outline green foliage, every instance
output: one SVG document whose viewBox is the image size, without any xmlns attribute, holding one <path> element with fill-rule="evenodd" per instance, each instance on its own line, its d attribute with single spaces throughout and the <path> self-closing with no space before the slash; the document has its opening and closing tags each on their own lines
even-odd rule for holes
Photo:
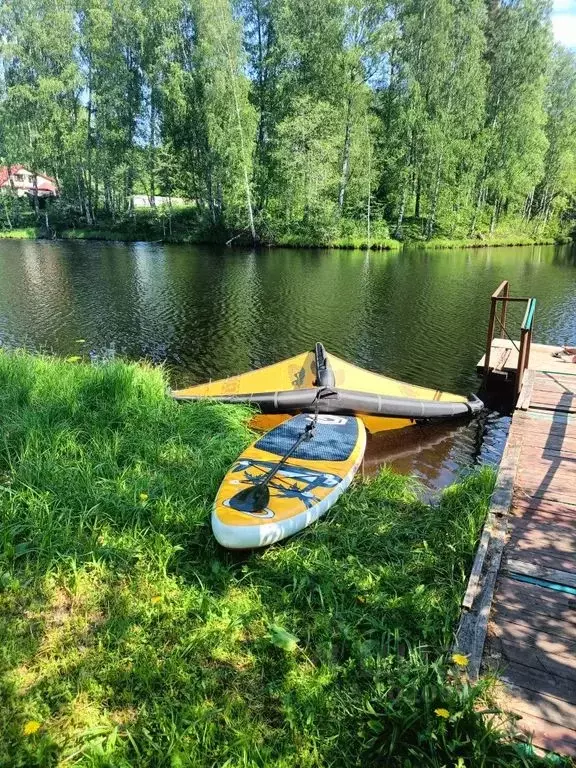
<svg viewBox="0 0 576 768">
<path fill-rule="evenodd" d="M 489 705 L 490 683 L 487 679 L 472 687 L 462 674 L 442 660 L 432 663 L 424 663 L 419 653 L 410 652 L 396 664 L 386 685 L 381 686 L 377 699 L 369 702 L 367 708 L 370 718 L 368 725 L 369 743 L 377 759 L 390 766 L 425 766 L 433 768 L 476 766 L 490 768 L 514 766 L 527 768 L 538 763 L 550 766 L 564 763 L 553 759 L 538 761 L 525 744 L 502 743 L 506 732 L 506 724 L 499 710 Z"/>
<path fill-rule="evenodd" d="M 414 481 L 385 470 L 372 482 L 358 483 L 325 519 L 281 545 L 255 553 L 234 554 L 218 549 L 209 529 L 210 502 L 226 469 L 250 439 L 246 410 L 205 403 L 180 405 L 166 396 L 166 380 L 161 370 L 119 362 L 91 365 L 17 353 L 0 355 L 0 409 L 4 438 L 0 451 L 0 644 L 2 648 L 0 765 L 46 767 L 71 762 L 79 766 L 266 766 L 381 765 L 386 754 L 425 754 L 424 738 L 435 732 L 446 755 L 486 755 L 485 765 L 523 765 L 491 731 L 438 658 L 449 647 L 465 581 L 493 485 L 493 472 L 482 469 L 446 491 L 437 506 L 420 502 Z M 429 712 L 438 702 L 448 707 L 454 720 L 443 727 Z M 404 714 L 425 699 L 426 709 L 407 718 Z"/>
<path fill-rule="evenodd" d="M 576 59 L 573 53 L 551 44 L 550 0 L 486 3 L 482 0 L 404 0 L 390 4 L 380 0 L 191 0 L 80 1 L 23 0 L 2 6 L 0 46 L 4 73 L 0 83 L 0 163 L 21 163 L 56 176 L 63 196 L 44 211 L 7 193 L 0 201 L 0 227 L 7 230 L 40 225 L 50 237 L 62 230 L 123 232 L 126 239 L 196 240 L 382 246 L 388 240 L 472 240 L 477 233 L 501 239 L 507 227 L 526 240 L 564 239 L 573 226 L 576 130 Z M 149 233 L 139 228 L 131 198 L 136 189 L 140 194 L 182 197 L 192 204 L 185 231 L 174 228 L 174 210 L 151 210 Z"/>
<path fill-rule="evenodd" d="M 38 234 L 38 229 L 31 227 L 24 228 L 4 230 L 0 230 L 0 239 L 6 238 L 23 239 L 33 239 L 37 238 Z"/>
</svg>

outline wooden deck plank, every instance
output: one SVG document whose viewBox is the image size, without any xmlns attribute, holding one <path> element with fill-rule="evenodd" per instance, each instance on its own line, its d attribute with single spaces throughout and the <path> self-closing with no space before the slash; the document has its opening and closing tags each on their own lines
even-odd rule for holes
<svg viewBox="0 0 576 768">
<path fill-rule="evenodd" d="M 550 752 L 555 752 L 563 755 L 576 756 L 576 731 L 549 722 L 542 718 L 533 716 L 523 713 L 522 718 L 517 725 L 520 730 L 532 739 L 533 744 Z"/>
<path fill-rule="evenodd" d="M 534 376 L 534 387 L 536 388 L 543 389 L 548 388 L 552 390 L 556 388 L 562 388 L 568 391 L 572 391 L 576 393 L 576 376 L 563 376 L 560 374 L 549 374 L 537 372 L 532 372 Z"/>
<path fill-rule="evenodd" d="M 569 389 L 573 387 L 576 392 L 576 376 L 552 372 L 540 372 L 534 371 L 534 384 L 542 387 L 547 386 L 562 386 Z"/>
<path fill-rule="evenodd" d="M 568 491 L 562 488 L 548 488 L 540 483 L 530 484 L 524 483 L 522 490 L 522 495 L 526 498 L 540 499 L 544 501 L 548 501 L 557 502 L 561 504 L 575 504 L 576 500 L 575 495 L 571 489 Z"/>
<path fill-rule="evenodd" d="M 567 594 L 521 582 L 503 576 L 499 581 L 495 596 L 497 602 L 506 603 L 515 610 L 523 610 L 528 607 L 534 612 L 576 624 L 576 598 Z"/>
<path fill-rule="evenodd" d="M 557 569 L 541 566 L 534 562 L 527 562 L 517 558 L 517 554 L 514 550 L 504 561 L 504 572 L 518 574 L 547 581 L 554 584 L 570 587 L 576 590 L 576 573 L 561 569 Z"/>
<path fill-rule="evenodd" d="M 529 425 L 523 430 L 528 437 L 534 437 L 539 440 L 548 437 L 552 440 L 576 440 L 576 425 L 567 424 L 558 422 L 556 423 L 544 422 L 540 420 L 529 421 Z M 527 416 L 530 414 L 527 411 Z"/>
<path fill-rule="evenodd" d="M 509 662 L 505 668 L 501 675 L 502 680 L 510 685 L 526 689 L 543 693 L 563 699 L 576 706 L 576 687 L 571 680 L 566 680 L 561 677 L 557 677 L 524 665 L 520 663 Z"/>
<path fill-rule="evenodd" d="M 507 619 L 494 617 L 490 625 L 491 638 L 499 638 L 509 643 L 514 642 L 534 646 L 543 652 L 552 655 L 574 655 L 576 651 L 576 637 L 570 638 L 537 628 L 531 627 L 527 622 L 508 621 Z M 576 698 L 576 686 L 571 686 L 574 690 L 574 695 Z M 520 664 L 527 666 L 523 659 Z"/>
<path fill-rule="evenodd" d="M 576 536 L 573 532 L 560 529 L 550 526 L 544 529 L 523 527 L 520 520 L 514 526 L 511 534 L 508 549 L 511 553 L 517 553 L 521 550 L 530 549 L 547 552 L 556 556 L 568 554 L 576 555 Z"/>
<path fill-rule="evenodd" d="M 485 526 L 481 538 L 470 575 L 466 591 L 462 603 L 462 607 L 471 608 L 478 592 L 480 579 L 491 538 L 492 532 L 493 520 L 490 519 Z"/>
<path fill-rule="evenodd" d="M 576 487 L 574 487 L 574 470 L 572 461 L 552 460 L 541 460 L 535 464 L 528 462 L 520 464 L 518 471 L 518 484 L 521 484 L 523 479 L 531 481 L 535 480 L 540 482 L 545 481 L 553 483 L 558 487 L 565 486 L 572 491 L 576 500 Z"/>
<path fill-rule="evenodd" d="M 550 654 L 533 645 L 517 640 L 509 641 L 496 635 L 490 638 L 490 651 L 493 659 L 496 652 L 501 658 L 501 663 L 506 664 L 511 663 L 522 664 L 526 667 L 548 674 L 554 678 L 571 681 L 572 688 L 576 689 L 576 660 L 572 654 Z M 574 721 L 576 725 L 576 716 Z"/>
<path fill-rule="evenodd" d="M 537 397 L 534 395 L 532 399 L 532 405 L 542 409 L 557 412 L 574 413 L 576 414 L 576 398 L 567 398 L 563 396 L 553 398 Z"/>
<path fill-rule="evenodd" d="M 573 728 L 576 724 L 576 706 L 563 699 L 521 687 L 508 689 L 506 704 L 513 706 L 514 710 L 520 713 L 540 718 L 558 726 L 562 726 L 574 734 Z"/>
<path fill-rule="evenodd" d="M 561 413 L 555 414 L 545 410 L 540 410 L 535 408 L 531 408 L 522 414 L 523 420 L 530 423 L 534 426 L 539 425 L 551 424 L 555 426 L 558 425 L 564 425 L 568 427 L 575 426 L 576 424 L 576 417 L 570 414 Z"/>
<path fill-rule="evenodd" d="M 520 393 L 516 405 L 516 409 L 519 410 L 526 411 L 530 406 L 530 402 L 532 395 L 536 372 L 529 370 L 525 372 Z"/>
<path fill-rule="evenodd" d="M 574 471 L 571 466 L 572 462 L 567 462 L 565 465 L 559 461 L 553 461 L 551 462 L 543 461 L 533 466 L 520 466 L 518 474 L 518 484 L 522 484 L 525 479 L 527 486 L 536 483 L 539 485 L 544 484 L 549 488 L 556 490 L 564 488 L 576 498 L 576 488 L 574 488 L 574 479 L 573 475 Z"/>
<path fill-rule="evenodd" d="M 561 571 L 565 570 L 569 572 L 573 570 L 574 557 L 570 554 L 565 554 L 548 550 L 536 551 L 530 547 L 522 549 L 515 549 L 514 552 L 518 558 L 529 559 L 534 565 L 539 567 L 553 569 Z"/>
<path fill-rule="evenodd" d="M 509 521 L 510 530 L 524 529 L 528 530 L 535 529 L 546 529 L 553 527 L 563 532 L 571 534 L 576 524 L 576 514 L 570 517 L 565 515 L 542 512 L 528 509 L 523 511 L 519 510 L 515 510 L 510 516 Z M 510 551 L 508 556 L 513 556 Z"/>
<path fill-rule="evenodd" d="M 523 517 L 527 520 L 540 520 L 550 522 L 555 521 L 560 525 L 565 525 L 572 527 L 576 521 L 576 504 L 559 504 L 539 499 L 521 499 L 515 498 L 511 512 L 512 518 Z"/>
<path fill-rule="evenodd" d="M 509 518 L 509 530 L 511 532 L 519 526 L 523 529 L 541 529 L 546 530 L 548 527 L 553 526 L 566 533 L 571 534 L 576 524 L 576 515 L 569 516 L 547 512 L 542 512 L 532 509 L 521 510 L 515 509 Z M 508 556 L 512 556 L 513 552 L 508 552 Z"/>
<path fill-rule="evenodd" d="M 575 415 L 564 411 L 551 411 L 547 404 L 543 407 L 536 405 L 534 400 L 526 411 L 521 412 L 524 417 L 523 421 L 526 425 L 530 425 L 530 429 L 549 429 L 551 426 L 555 428 L 560 427 L 570 429 L 576 427 Z M 544 396 L 546 393 L 539 393 Z"/>
<path fill-rule="evenodd" d="M 569 402 L 574 399 L 576 393 L 572 391 L 573 385 L 564 385 L 558 382 L 554 383 L 547 381 L 543 381 L 535 379 L 533 386 L 531 401 L 531 407 L 534 408 L 534 402 L 539 399 L 552 400 L 565 400 Z"/>
<path fill-rule="evenodd" d="M 554 356 L 554 353 L 561 351 L 563 347 L 533 343 L 531 347 L 529 363 L 529 370 L 567 375 L 571 375 L 571 367 L 576 368 L 572 363 L 566 362 Z M 501 370 L 514 374 L 517 367 L 518 359 L 519 340 L 512 341 L 508 339 L 494 338 L 491 347 L 491 369 L 493 369 L 497 361 Z M 479 371 L 483 371 L 484 365 L 484 355 L 477 365 Z M 502 365 L 501 361 L 504 350 L 509 350 L 509 354 Z"/>
<path fill-rule="evenodd" d="M 551 441 L 549 436 L 544 440 L 538 441 L 531 439 L 530 444 L 522 446 L 521 460 L 523 465 L 527 460 L 531 462 L 538 460 L 548 461 L 552 462 L 562 458 L 568 464 L 569 461 L 576 462 L 576 439 L 572 440 L 563 439 Z"/>
<path fill-rule="evenodd" d="M 511 424 L 509 440 L 519 446 L 512 499 L 507 489 L 498 491 L 499 513 L 506 521 L 508 536 L 502 553 L 489 616 L 490 640 L 486 650 L 486 663 L 503 669 L 501 675 L 506 687 L 505 706 L 521 716 L 519 727 L 533 736 L 533 744 L 544 749 L 576 756 L 576 595 L 572 593 L 576 588 L 576 366 L 553 356 L 561 348 L 533 344 L 527 372 Z M 497 338 L 493 343 L 491 353 L 506 373 L 512 375 L 518 355 L 514 342 Z M 487 596 L 486 585 L 476 573 L 479 594 Z M 503 350 L 509 351 L 504 361 Z"/>
<path fill-rule="evenodd" d="M 521 515 L 527 512 L 539 514 L 558 515 L 562 515 L 570 519 L 576 514 L 576 504 L 559 504 L 554 501 L 549 501 L 545 499 L 533 499 L 522 496 L 520 490 L 516 489 L 513 502 L 512 513 Z"/>
<path fill-rule="evenodd" d="M 567 367 L 559 371 L 536 371 L 535 376 L 539 381 L 544 381 L 564 383 L 569 386 L 576 382 L 576 368 Z"/>
<path fill-rule="evenodd" d="M 505 623 L 514 623 L 525 629 L 527 634 L 542 631 L 551 634 L 569 641 L 576 639 L 576 623 L 548 616 L 531 611 L 529 607 L 523 607 L 519 610 L 502 604 L 495 603 L 493 607 L 492 617 L 501 626 Z"/>
<path fill-rule="evenodd" d="M 566 384 L 561 382 L 550 379 L 542 380 L 544 379 L 537 378 L 534 382 L 532 391 L 534 395 L 538 395 L 539 393 L 546 394 L 558 394 L 567 393 L 572 395 L 576 395 L 576 384 L 572 382 Z"/>
</svg>

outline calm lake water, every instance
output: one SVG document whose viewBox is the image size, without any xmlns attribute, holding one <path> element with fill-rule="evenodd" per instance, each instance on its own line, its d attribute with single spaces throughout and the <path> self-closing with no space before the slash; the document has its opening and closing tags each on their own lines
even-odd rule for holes
<svg viewBox="0 0 576 768">
<path fill-rule="evenodd" d="M 23 346 L 64 355 L 80 354 L 94 359 L 119 354 L 133 359 L 146 358 L 167 364 L 174 386 L 229 375 L 264 365 L 310 348 L 321 340 L 328 350 L 359 365 L 408 381 L 464 394 L 479 388 L 475 368 L 484 348 L 490 295 L 504 278 L 510 280 L 513 294 L 537 296 L 535 341 L 560 344 L 576 341 L 576 253 L 568 247 L 533 247 L 444 251 L 370 252 L 298 250 L 249 251 L 175 245 L 63 242 L 0 241 L 0 344 L 7 348 Z M 418 474 L 432 489 L 448 483 L 461 468 L 477 461 L 498 461 L 508 419 L 492 411 L 474 423 L 419 429 L 417 434 L 386 436 L 372 442 L 366 465 L 371 467 L 387 459 L 399 470 Z M 519 327 L 523 308 L 509 312 L 509 328 Z"/>
</svg>

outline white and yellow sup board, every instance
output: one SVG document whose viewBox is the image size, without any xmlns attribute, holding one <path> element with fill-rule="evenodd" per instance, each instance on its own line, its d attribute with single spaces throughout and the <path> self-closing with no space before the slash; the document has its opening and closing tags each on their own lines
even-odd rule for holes
<svg viewBox="0 0 576 768">
<path fill-rule="evenodd" d="M 281 467 L 268 484 L 270 498 L 265 508 L 251 513 L 234 508 L 234 497 L 245 488 L 258 484 L 264 477 L 291 449 L 314 417 L 309 414 L 299 414 L 262 436 L 240 456 L 224 478 L 216 497 L 212 513 L 212 528 L 217 541 L 226 548 L 241 549 L 265 546 L 283 539 L 305 528 L 323 515 L 349 486 L 362 461 L 366 444 L 366 432 L 362 420 L 355 416 L 318 414 L 312 438 L 303 441 Z"/>
</svg>

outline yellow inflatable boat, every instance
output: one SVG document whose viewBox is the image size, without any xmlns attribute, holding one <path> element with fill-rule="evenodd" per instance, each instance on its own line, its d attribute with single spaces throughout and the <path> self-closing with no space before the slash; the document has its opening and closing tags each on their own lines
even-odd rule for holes
<svg viewBox="0 0 576 768">
<path fill-rule="evenodd" d="M 269 429 L 298 413 L 307 412 L 341 415 L 358 415 L 371 433 L 404 427 L 422 421 L 451 418 L 475 414 L 483 408 L 483 402 L 474 395 L 464 397 L 442 391 L 412 385 L 360 368 L 326 352 L 322 344 L 317 343 L 314 350 L 250 372 L 172 392 L 174 398 L 181 401 L 191 401 L 208 399 L 231 404 L 253 404 L 261 411 L 253 423 L 256 428 Z"/>
</svg>

